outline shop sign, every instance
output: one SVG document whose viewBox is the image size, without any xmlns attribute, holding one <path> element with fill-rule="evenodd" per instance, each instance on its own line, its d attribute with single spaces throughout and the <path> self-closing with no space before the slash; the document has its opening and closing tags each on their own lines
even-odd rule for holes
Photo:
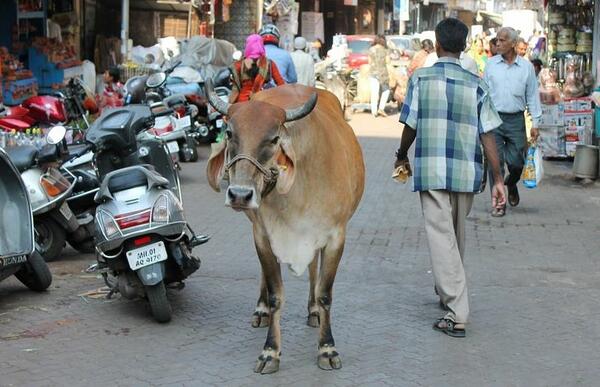
<svg viewBox="0 0 600 387">
<path fill-rule="evenodd" d="M 409 0 L 394 0 L 393 5 L 393 16 L 394 20 L 398 20 L 407 21 L 409 20 Z"/>
<path fill-rule="evenodd" d="M 358 4 L 358 0 L 344 0 L 344 5 L 349 6 L 357 6 Z"/>
</svg>

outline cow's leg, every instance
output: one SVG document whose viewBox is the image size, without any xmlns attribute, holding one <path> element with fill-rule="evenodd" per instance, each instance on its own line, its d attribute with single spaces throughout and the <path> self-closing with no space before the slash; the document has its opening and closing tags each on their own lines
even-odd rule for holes
<svg viewBox="0 0 600 387">
<path fill-rule="evenodd" d="M 269 321 L 268 294 L 265 278 L 264 272 L 261 268 L 261 276 L 260 293 L 255 310 L 252 317 L 252 327 L 256 328 L 261 327 L 265 327 L 269 325 Z"/>
<path fill-rule="evenodd" d="M 342 367 L 341 359 L 335 347 L 334 339 L 331 331 L 330 318 L 330 310 L 332 303 L 332 289 L 338 267 L 344 248 L 345 234 L 345 230 L 341 229 L 336 234 L 321 251 L 321 265 L 316 295 L 319 308 L 320 318 L 320 330 L 319 345 L 318 364 L 319 368 L 326 370 L 339 369 Z"/>
<path fill-rule="evenodd" d="M 313 260 L 309 266 L 309 274 L 310 284 L 308 304 L 308 310 L 307 325 L 315 328 L 319 326 L 319 307 L 315 295 L 315 289 L 317 285 L 318 275 L 317 269 L 318 269 L 319 254 L 320 250 L 317 251 Z"/>
<path fill-rule="evenodd" d="M 277 372 L 279 368 L 281 349 L 281 339 L 280 322 L 281 310 L 284 302 L 283 287 L 280 266 L 275 257 L 268 246 L 267 242 L 262 246 L 258 241 L 256 245 L 263 272 L 265 283 L 267 290 L 267 305 L 269 309 L 270 318 L 270 322 L 266 341 L 261 354 L 258 358 L 254 371 L 257 373 L 265 374 Z"/>
</svg>

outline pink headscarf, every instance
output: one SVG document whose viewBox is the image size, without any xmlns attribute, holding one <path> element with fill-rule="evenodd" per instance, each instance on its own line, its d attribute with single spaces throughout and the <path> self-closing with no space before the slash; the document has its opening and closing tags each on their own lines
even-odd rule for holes
<svg viewBox="0 0 600 387">
<path fill-rule="evenodd" d="M 256 59 L 261 57 L 265 55 L 265 51 L 263 41 L 261 36 L 257 34 L 253 34 L 247 37 L 244 54 L 244 58 Z"/>
</svg>

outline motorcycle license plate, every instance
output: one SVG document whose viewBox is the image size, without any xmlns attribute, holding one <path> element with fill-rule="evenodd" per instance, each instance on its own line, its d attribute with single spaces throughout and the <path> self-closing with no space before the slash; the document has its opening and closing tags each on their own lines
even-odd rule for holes
<svg viewBox="0 0 600 387">
<path fill-rule="evenodd" d="M 177 130 L 191 127 L 191 118 L 188 114 L 187 116 L 185 116 L 176 120 L 176 128 Z"/>
<path fill-rule="evenodd" d="M 127 252 L 126 255 L 131 269 L 136 270 L 141 268 L 158 262 L 165 261 L 168 257 L 167 252 L 165 246 L 163 242 L 158 242 L 152 244 L 141 247 Z"/>
<path fill-rule="evenodd" d="M 167 145 L 168 149 L 170 153 L 177 153 L 179 150 L 179 146 L 177 142 L 175 141 L 171 141 L 173 142 L 168 142 Z"/>
<path fill-rule="evenodd" d="M 216 122 L 216 126 L 217 128 L 221 128 L 223 125 L 223 120 L 221 119 L 217 119 Z"/>
</svg>

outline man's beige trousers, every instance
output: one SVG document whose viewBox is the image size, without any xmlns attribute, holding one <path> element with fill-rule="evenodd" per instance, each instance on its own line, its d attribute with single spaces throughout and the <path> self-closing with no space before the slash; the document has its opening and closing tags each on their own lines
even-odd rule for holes
<svg viewBox="0 0 600 387">
<path fill-rule="evenodd" d="M 449 192 L 444 190 L 420 191 L 421 204 L 425 221 L 425 225 L 429 246 L 435 285 L 441 300 L 448 307 L 449 311 L 445 317 L 457 323 L 467 323 L 469 314 L 468 292 L 463 264 L 465 245 L 465 222 L 472 206 L 474 193 L 465 193 Z"/>
</svg>

